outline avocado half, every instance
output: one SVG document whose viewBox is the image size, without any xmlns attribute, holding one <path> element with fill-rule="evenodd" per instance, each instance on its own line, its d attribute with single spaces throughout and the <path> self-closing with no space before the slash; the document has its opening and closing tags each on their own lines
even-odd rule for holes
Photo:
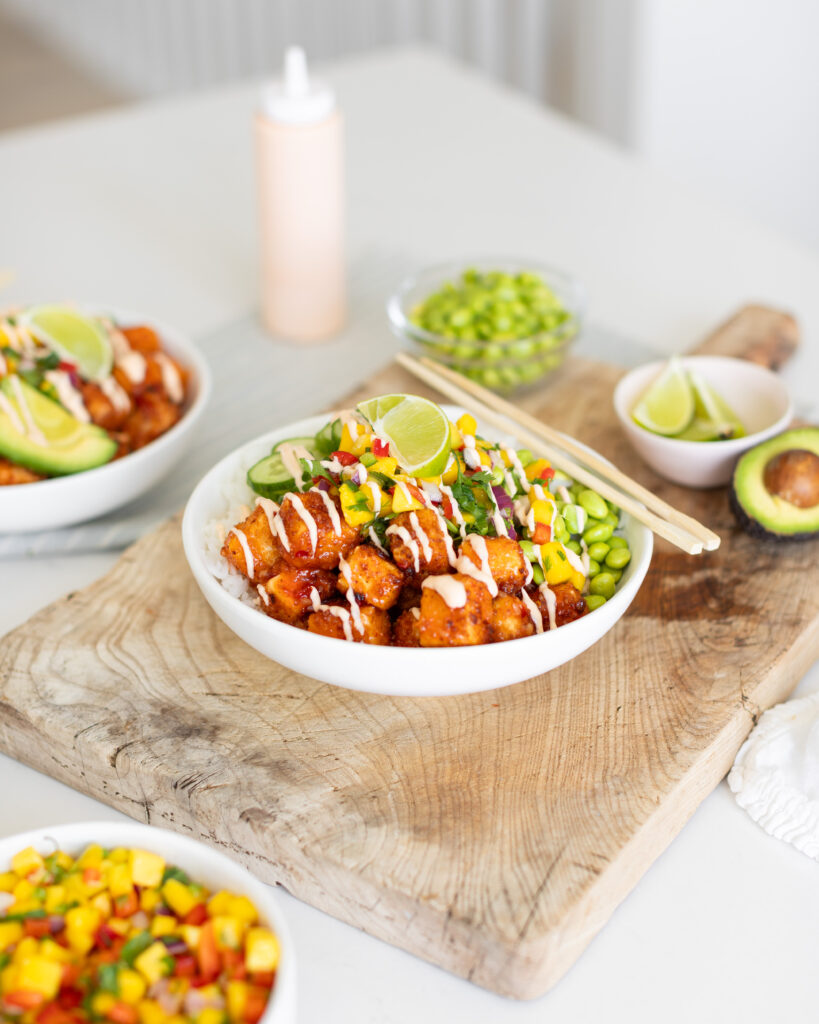
<svg viewBox="0 0 819 1024">
<path fill-rule="evenodd" d="M 740 525 L 750 534 L 757 537 L 785 541 L 807 540 L 819 536 L 819 427 L 807 427 L 787 431 L 758 445 L 744 454 L 735 467 L 730 494 L 731 507 Z"/>
</svg>

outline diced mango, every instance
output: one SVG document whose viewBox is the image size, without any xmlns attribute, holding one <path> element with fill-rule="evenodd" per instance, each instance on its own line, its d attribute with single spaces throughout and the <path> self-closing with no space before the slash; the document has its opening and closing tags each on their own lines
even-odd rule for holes
<svg viewBox="0 0 819 1024">
<path fill-rule="evenodd" d="M 22 879 L 17 882 L 12 891 L 14 897 L 16 902 L 20 903 L 31 900 L 35 890 L 35 886 L 25 879 Z M 20 911 L 18 906 L 17 910 Z"/>
<path fill-rule="evenodd" d="M 166 1024 L 167 1016 L 160 1006 L 155 1000 L 145 1000 L 140 1002 L 138 1008 L 137 1007 L 140 1024 Z"/>
<path fill-rule="evenodd" d="M 200 934 L 201 930 L 198 926 L 188 925 L 182 925 L 179 930 L 182 938 L 190 950 L 194 951 L 198 948 L 200 941 Z"/>
<path fill-rule="evenodd" d="M 103 859 L 103 851 L 101 846 L 97 844 L 93 844 L 88 846 L 76 862 L 78 868 L 99 868 Z"/>
<path fill-rule="evenodd" d="M 353 453 L 353 445 L 359 438 L 368 433 L 364 427 L 355 421 L 344 422 L 342 430 L 341 439 L 338 450 Z"/>
<path fill-rule="evenodd" d="M 165 860 L 159 855 L 149 851 L 135 849 L 130 851 L 129 861 L 131 870 L 132 880 L 135 885 L 159 888 L 165 869 Z"/>
<path fill-rule="evenodd" d="M 117 978 L 119 994 L 121 1000 L 131 1005 L 135 1005 L 143 998 L 147 987 L 144 979 L 136 970 L 124 969 L 118 972 Z"/>
<path fill-rule="evenodd" d="M 536 523 L 542 523 L 548 526 L 551 522 L 555 506 L 550 501 L 541 499 L 536 499 L 532 501 L 531 506 L 534 517 Z"/>
<path fill-rule="evenodd" d="M 546 459 L 536 459 L 527 466 L 525 470 L 525 474 L 528 481 L 540 478 L 545 479 L 543 475 L 545 471 L 550 468 L 550 464 Z"/>
<path fill-rule="evenodd" d="M 129 853 L 128 849 L 122 847 L 118 847 L 110 850 L 109 858 L 114 864 L 125 863 L 129 860 Z"/>
<path fill-rule="evenodd" d="M 280 956 L 280 946 L 277 938 L 269 929 L 257 927 L 249 930 L 245 942 L 245 961 L 248 971 L 255 972 L 271 972 L 276 970 Z"/>
<path fill-rule="evenodd" d="M 455 450 L 462 448 L 464 443 L 462 434 L 456 423 L 450 421 L 450 444 L 452 449 Z"/>
<path fill-rule="evenodd" d="M 458 472 L 458 460 L 451 452 L 442 477 L 442 483 L 447 486 L 453 483 L 457 480 Z"/>
<path fill-rule="evenodd" d="M 152 936 L 159 937 L 175 933 L 178 929 L 178 922 L 174 917 L 165 914 L 158 915 L 151 921 L 150 932 Z"/>
<path fill-rule="evenodd" d="M 471 415 L 467 413 L 458 418 L 456 424 L 462 435 L 475 435 L 477 430 L 477 424 L 475 418 Z"/>
<path fill-rule="evenodd" d="M 11 863 L 11 868 L 13 872 L 22 877 L 29 875 L 32 871 L 44 867 L 44 859 L 31 845 L 15 854 L 12 858 Z"/>
<path fill-rule="evenodd" d="M 131 869 L 128 863 L 117 862 L 111 868 L 108 874 L 108 888 L 113 897 L 128 895 L 131 891 L 133 887 L 133 881 Z"/>
<path fill-rule="evenodd" d="M 196 1020 L 197 1024 L 223 1024 L 225 1015 L 223 1010 L 218 1009 L 214 1007 L 207 1007 L 198 1014 Z"/>
<path fill-rule="evenodd" d="M 412 494 L 407 485 L 407 480 L 412 478 L 404 478 L 397 481 L 396 487 L 392 497 L 392 503 L 393 511 L 398 513 L 417 510 L 424 507 L 423 502 L 418 499 Z"/>
<path fill-rule="evenodd" d="M 60 964 L 41 956 L 33 956 L 20 963 L 18 971 L 16 984 L 21 990 L 38 992 L 47 999 L 53 999 L 58 992 L 62 975 L 62 968 Z"/>
<path fill-rule="evenodd" d="M 37 955 L 39 947 L 38 941 L 31 936 L 27 936 L 20 940 L 13 954 L 13 961 L 18 964 L 31 957 Z"/>
<path fill-rule="evenodd" d="M 13 872 L 10 871 L 6 872 L 0 873 L 0 892 L 12 892 L 15 885 L 19 882 L 18 876 Z"/>
<path fill-rule="evenodd" d="M 230 980 L 227 986 L 227 1008 L 230 1019 L 235 1022 L 242 1019 L 248 996 L 248 986 L 244 981 Z"/>
<path fill-rule="evenodd" d="M 100 892 L 90 900 L 90 905 L 99 911 L 104 919 L 110 917 L 112 912 L 112 902 L 110 897 L 107 892 Z"/>
<path fill-rule="evenodd" d="M 243 934 L 246 926 L 244 922 L 232 916 L 217 916 L 213 919 L 213 930 L 217 948 L 221 950 L 229 949 L 236 950 L 241 947 Z"/>
<path fill-rule="evenodd" d="M 373 471 L 392 477 L 397 473 L 397 459 L 390 456 L 385 456 L 376 460 L 374 464 L 368 468 L 368 472 Z"/>
<path fill-rule="evenodd" d="M 255 924 L 258 919 L 258 915 L 256 909 L 251 900 L 244 896 L 235 896 L 230 899 L 228 914 L 248 924 Z"/>
<path fill-rule="evenodd" d="M 366 502 L 367 491 L 357 491 L 345 482 L 339 489 L 339 496 L 344 517 L 349 526 L 359 527 L 371 521 L 373 516 Z M 359 504 L 365 507 L 358 508 Z"/>
<path fill-rule="evenodd" d="M 74 863 L 73 857 L 64 851 L 60 850 L 55 854 L 54 859 L 56 865 L 63 870 L 66 871 L 73 867 Z"/>
<path fill-rule="evenodd" d="M 545 579 L 548 584 L 555 584 L 567 581 L 570 577 L 573 570 L 566 556 L 561 543 L 557 541 L 551 541 L 541 546 L 541 554 Z"/>
<path fill-rule="evenodd" d="M 192 893 L 189 887 L 175 878 L 169 878 L 162 887 L 161 892 L 165 901 L 178 917 L 185 917 L 199 901 Z"/>
<path fill-rule="evenodd" d="M 134 965 L 149 985 L 154 983 L 169 973 L 168 955 L 165 945 L 160 942 L 155 942 L 135 958 Z"/>
<path fill-rule="evenodd" d="M 64 886 L 57 884 L 47 887 L 44 905 L 47 912 L 52 913 L 56 912 L 58 907 L 60 907 L 66 903 L 66 891 Z"/>
<path fill-rule="evenodd" d="M 116 933 L 121 936 L 127 936 L 131 928 L 130 921 L 127 919 L 113 917 L 106 922 L 107 927 L 114 931 Z"/>
<path fill-rule="evenodd" d="M 0 952 L 4 951 L 19 941 L 23 935 L 23 927 L 20 922 L 14 921 L 4 922 L 0 921 Z"/>
<path fill-rule="evenodd" d="M 72 955 L 69 950 L 55 942 L 52 938 L 47 937 L 41 940 L 39 947 L 39 953 L 48 959 L 61 963 L 65 963 L 69 961 Z"/>
<path fill-rule="evenodd" d="M 230 905 L 233 895 L 229 892 L 224 890 L 220 890 L 211 897 L 207 904 L 209 913 L 211 917 L 228 913 Z"/>
<path fill-rule="evenodd" d="M 585 576 L 580 572 L 574 569 L 573 569 L 569 577 L 569 581 L 577 590 L 582 591 L 583 587 L 585 584 Z"/>
<path fill-rule="evenodd" d="M 70 908 L 65 915 L 65 919 L 67 928 L 85 931 L 92 933 L 96 931 L 101 922 L 101 914 L 96 908 L 89 905 Z"/>
<path fill-rule="evenodd" d="M 99 1017 L 105 1017 L 117 1001 L 116 997 L 111 992 L 98 992 L 92 997 L 91 1002 L 92 1009 L 95 1015 Z"/>
<path fill-rule="evenodd" d="M 140 909 L 149 914 L 154 912 L 156 908 L 162 901 L 160 893 L 155 889 L 143 889 L 140 894 Z"/>
</svg>

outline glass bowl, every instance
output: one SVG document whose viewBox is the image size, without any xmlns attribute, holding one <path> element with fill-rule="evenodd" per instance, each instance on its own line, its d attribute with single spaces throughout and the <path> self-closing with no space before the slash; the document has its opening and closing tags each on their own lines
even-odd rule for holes
<svg viewBox="0 0 819 1024">
<path fill-rule="evenodd" d="M 409 340 L 427 356 L 436 360 L 491 390 L 506 395 L 528 390 L 561 366 L 571 345 L 579 333 L 584 311 L 584 296 L 579 282 L 567 274 L 530 260 L 516 260 L 500 257 L 490 257 L 467 261 L 449 262 L 424 269 L 403 281 L 387 302 L 387 313 L 392 329 L 399 337 Z M 428 297 L 460 282 L 463 274 L 473 269 L 480 273 L 505 272 L 515 277 L 522 274 L 538 275 L 558 301 L 553 308 L 554 325 L 535 334 L 514 337 L 514 319 L 502 337 L 491 337 L 480 313 L 464 307 L 458 310 L 453 324 L 444 316 L 443 321 L 450 333 L 435 333 L 412 321 L 413 311 Z M 548 298 L 546 315 L 551 315 Z"/>
</svg>

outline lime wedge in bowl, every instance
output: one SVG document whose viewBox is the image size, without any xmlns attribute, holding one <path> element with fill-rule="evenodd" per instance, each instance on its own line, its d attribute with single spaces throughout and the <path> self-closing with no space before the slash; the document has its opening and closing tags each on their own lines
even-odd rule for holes
<svg viewBox="0 0 819 1024">
<path fill-rule="evenodd" d="M 396 394 L 369 399 L 358 406 L 358 410 L 370 424 L 378 436 L 389 441 L 391 450 L 401 467 L 408 475 L 422 477 L 435 477 L 444 471 L 450 451 L 450 424 L 445 412 L 436 404 L 419 396 Z"/>
<path fill-rule="evenodd" d="M 655 433 L 665 436 L 679 435 L 691 424 L 695 414 L 695 400 L 689 377 L 680 361 L 672 356 L 667 366 L 647 390 L 632 411 L 632 417 L 638 424 Z"/>
<path fill-rule="evenodd" d="M 109 376 L 113 363 L 113 352 L 111 344 L 102 326 L 95 320 L 67 307 L 51 306 L 34 308 L 25 313 L 24 324 L 38 340 L 49 347 L 62 359 L 75 365 L 81 377 L 90 381 L 99 381 Z"/>
<path fill-rule="evenodd" d="M 747 432 L 738 416 L 728 404 L 707 382 L 698 372 L 691 370 L 689 374 L 695 405 L 695 417 L 690 427 L 679 436 L 683 439 L 696 440 L 710 440 L 745 437 Z M 710 431 L 709 436 L 688 436 L 689 431 L 693 430 L 699 424 L 705 431 Z"/>
</svg>

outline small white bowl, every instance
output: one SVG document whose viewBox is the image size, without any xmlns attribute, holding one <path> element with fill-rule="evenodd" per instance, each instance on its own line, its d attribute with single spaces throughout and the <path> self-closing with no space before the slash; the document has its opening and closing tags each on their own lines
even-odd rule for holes
<svg viewBox="0 0 819 1024">
<path fill-rule="evenodd" d="M 185 555 L 203 595 L 219 617 L 240 638 L 268 658 L 315 679 L 356 690 L 398 696 L 442 696 L 469 693 L 497 688 L 540 675 L 574 658 L 601 638 L 621 618 L 636 594 L 648 568 L 653 547 L 652 532 L 624 513 L 623 521 L 632 556 L 614 596 L 601 607 L 575 621 L 538 635 L 492 644 L 451 648 L 406 648 L 352 643 L 312 633 L 277 621 L 231 595 L 210 572 L 205 539 L 206 524 L 225 515 L 231 494 L 238 486 L 244 489 L 239 499 L 251 506 L 255 497 L 244 481 L 247 469 L 267 453 L 278 440 L 315 434 L 328 420 L 324 415 L 277 429 L 250 442 L 225 457 L 199 482 L 186 506 L 182 527 Z M 457 418 L 465 410 L 450 406 L 443 407 L 451 419 Z M 498 437 L 498 432 L 484 427 L 481 432 L 488 438 Z"/>
<path fill-rule="evenodd" d="M 626 435 L 634 448 L 649 466 L 666 479 L 688 487 L 709 488 L 728 484 L 735 464 L 742 453 L 786 428 L 793 415 L 792 404 L 784 383 L 774 372 L 746 360 L 717 356 L 691 356 L 682 358 L 683 365 L 701 375 L 737 414 L 748 432 L 745 437 L 720 441 L 703 442 L 682 440 L 655 434 L 637 424 L 630 415 L 640 398 L 666 365 L 666 361 L 658 361 L 634 369 L 620 380 L 614 392 L 614 408 Z"/>
<path fill-rule="evenodd" d="M 0 487 L 0 533 L 21 533 L 60 528 L 99 517 L 139 497 L 165 476 L 182 457 L 193 439 L 195 429 L 206 407 L 211 391 L 211 376 L 209 368 L 199 349 L 182 333 L 149 317 L 106 308 L 105 313 L 113 313 L 118 321 L 125 324 L 149 324 L 158 332 L 164 348 L 189 371 L 187 401 L 180 420 L 164 434 L 144 447 L 121 458 L 94 469 L 26 484 Z M 83 307 L 88 312 L 100 312 L 100 308 Z"/>
<path fill-rule="evenodd" d="M 293 944 L 287 924 L 272 889 L 254 877 L 236 862 L 196 840 L 167 830 L 134 822 L 100 822 L 66 824 L 40 828 L 0 839 L 0 872 L 8 870 L 14 853 L 31 845 L 44 856 L 59 848 L 74 856 L 94 842 L 104 847 L 122 846 L 144 849 L 158 854 L 213 891 L 225 889 L 248 897 L 257 908 L 261 921 L 275 932 L 281 944 L 281 959 L 271 996 L 259 1024 L 296 1024 L 296 965 Z"/>
</svg>

